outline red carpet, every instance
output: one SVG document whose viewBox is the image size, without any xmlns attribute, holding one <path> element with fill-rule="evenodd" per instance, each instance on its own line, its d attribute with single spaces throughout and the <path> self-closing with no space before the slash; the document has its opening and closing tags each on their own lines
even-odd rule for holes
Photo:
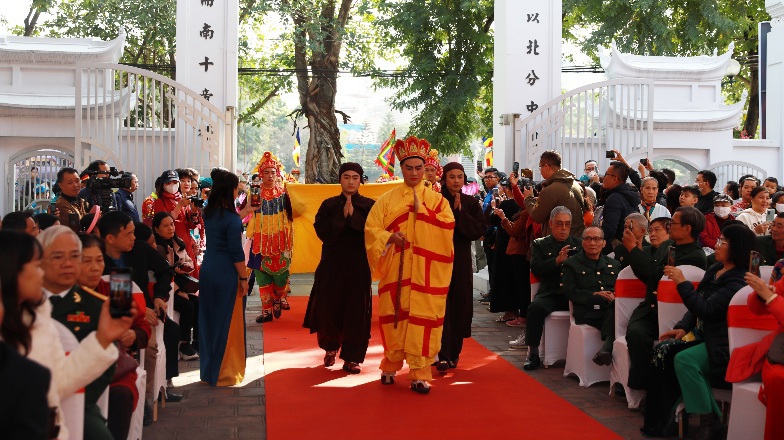
<svg viewBox="0 0 784 440">
<path fill-rule="evenodd" d="M 494 438 L 506 440 L 521 438 L 542 439 L 616 439 L 620 437 L 506 361 L 471 339 L 466 340 L 458 368 L 443 376 L 434 371 L 431 394 L 420 395 L 410 391 L 407 369 L 399 372 L 394 385 L 380 385 L 378 365 L 382 357 L 382 349 L 375 314 L 368 353 L 360 375 L 348 375 L 342 369 L 342 360 L 338 359 L 332 368 L 323 367 L 323 351 L 317 347 L 316 335 L 301 327 L 308 297 L 288 297 L 293 310 L 284 313 L 283 318 L 264 325 L 264 352 L 267 439 L 401 439 L 461 439 Z"/>
</svg>

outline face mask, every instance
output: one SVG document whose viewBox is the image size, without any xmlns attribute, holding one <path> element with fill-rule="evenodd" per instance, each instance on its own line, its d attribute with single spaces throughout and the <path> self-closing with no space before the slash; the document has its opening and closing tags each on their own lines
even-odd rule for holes
<svg viewBox="0 0 784 440">
<path fill-rule="evenodd" d="M 784 204 L 776 203 L 775 206 L 777 212 L 780 213 L 784 212 Z"/>
<path fill-rule="evenodd" d="M 168 192 L 166 193 L 174 194 L 176 193 L 178 189 L 178 185 L 176 184 L 166 184 L 168 185 L 164 185 L 164 191 Z"/>
<path fill-rule="evenodd" d="M 725 218 L 726 217 L 730 214 L 732 208 L 728 207 L 715 207 L 714 209 L 714 213 L 717 217 L 721 218 Z"/>
</svg>

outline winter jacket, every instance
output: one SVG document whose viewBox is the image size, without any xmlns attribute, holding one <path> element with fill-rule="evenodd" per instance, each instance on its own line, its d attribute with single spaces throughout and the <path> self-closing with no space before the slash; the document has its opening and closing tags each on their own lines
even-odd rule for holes
<svg viewBox="0 0 784 440">
<path fill-rule="evenodd" d="M 768 230 L 763 233 L 757 233 L 754 228 L 758 225 L 766 222 L 766 211 L 761 214 L 757 212 L 752 208 L 747 208 L 737 215 L 736 220 L 741 221 L 745 225 L 751 229 L 758 236 L 769 235 L 770 231 Z"/>
<path fill-rule="evenodd" d="M 638 191 L 627 183 L 623 183 L 617 187 L 607 191 L 604 194 L 605 201 L 603 211 L 603 216 L 602 229 L 604 233 L 606 244 L 603 252 L 607 254 L 613 251 L 613 239 L 621 239 L 623 235 L 623 228 L 626 216 L 637 211 L 640 204 L 640 195 Z"/>
<path fill-rule="evenodd" d="M 545 236 L 550 235 L 549 220 L 551 212 L 556 206 L 565 206 L 572 212 L 572 218 L 570 236 L 580 237 L 585 227 L 583 223 L 583 210 L 585 206 L 582 189 L 579 184 L 579 180 L 569 171 L 565 169 L 560 169 L 542 183 L 542 189 L 537 198 L 529 197 L 525 198 L 525 208 L 534 222 L 542 224 L 542 229 Z"/>
<path fill-rule="evenodd" d="M 719 219 L 716 218 L 715 213 L 711 212 L 705 215 L 706 222 L 704 230 L 700 233 L 699 238 L 700 245 L 703 247 L 707 247 L 713 249 L 715 248 L 717 240 L 721 233 L 721 228 L 725 220 L 726 221 L 732 219 L 732 216 L 727 217 L 721 221 L 721 226 L 719 223 Z"/>
</svg>

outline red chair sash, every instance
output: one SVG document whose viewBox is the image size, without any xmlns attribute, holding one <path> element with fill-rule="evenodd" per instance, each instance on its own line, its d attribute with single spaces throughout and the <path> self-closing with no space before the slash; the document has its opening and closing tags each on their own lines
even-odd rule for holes
<svg viewBox="0 0 784 440">
<path fill-rule="evenodd" d="M 644 299 L 646 292 L 646 285 L 636 278 L 634 279 L 617 279 L 615 286 L 615 296 L 618 298 L 627 298 Z"/>
<path fill-rule="evenodd" d="M 760 330 L 766 330 L 775 331 L 779 326 L 777 321 L 771 314 L 761 315 L 753 314 L 746 305 L 731 305 L 728 310 L 727 321 L 728 319 L 728 327 L 753 329 Z"/>
</svg>

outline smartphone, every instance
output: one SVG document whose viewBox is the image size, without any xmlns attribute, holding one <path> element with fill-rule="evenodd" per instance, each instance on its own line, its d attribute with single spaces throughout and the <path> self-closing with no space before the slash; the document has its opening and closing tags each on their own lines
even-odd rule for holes
<svg viewBox="0 0 784 440">
<path fill-rule="evenodd" d="M 250 192 L 250 202 L 251 206 L 256 207 L 261 206 L 260 185 L 255 183 L 251 185 Z"/>
<path fill-rule="evenodd" d="M 579 251 L 580 250 L 576 247 L 573 247 L 567 251 L 567 255 L 569 256 L 573 256 L 577 254 Z"/>
<path fill-rule="evenodd" d="M 673 246 L 669 246 L 668 249 L 667 262 L 667 266 L 675 266 L 675 247 Z"/>
<path fill-rule="evenodd" d="M 776 216 L 776 210 L 774 209 L 767 209 L 766 222 L 770 223 L 774 221 Z"/>
<path fill-rule="evenodd" d="M 499 191 L 499 189 L 497 188 L 492 188 L 493 198 L 497 199 L 500 198 Z"/>
<path fill-rule="evenodd" d="M 482 172 L 483 169 L 482 164 L 482 160 L 477 160 L 477 164 L 476 168 L 477 172 Z"/>
<path fill-rule="evenodd" d="M 761 253 L 752 250 L 750 253 L 749 272 L 759 277 L 761 276 L 760 271 L 760 267 L 762 260 Z"/>
<path fill-rule="evenodd" d="M 118 318 L 126 316 L 131 316 L 131 306 L 133 301 L 132 292 L 132 272 L 130 268 L 116 268 L 111 270 L 110 275 L 110 293 L 109 297 L 110 301 L 110 315 L 114 318 Z"/>
<path fill-rule="evenodd" d="M 515 162 L 517 161 L 513 162 L 512 172 L 516 175 L 515 176 L 519 177 L 519 169 L 520 167 L 519 162 Z"/>
<path fill-rule="evenodd" d="M 615 157 L 615 152 L 611 150 L 607 151 L 606 152 L 606 158 L 610 159 L 614 159 Z"/>
<path fill-rule="evenodd" d="M 648 166 L 648 158 L 643 158 L 639 160 L 640 164 L 642 164 L 644 166 Z"/>
<path fill-rule="evenodd" d="M 74 213 L 69 213 L 68 216 L 68 225 L 74 232 L 79 233 L 81 230 L 80 218 L 78 214 Z"/>
</svg>

